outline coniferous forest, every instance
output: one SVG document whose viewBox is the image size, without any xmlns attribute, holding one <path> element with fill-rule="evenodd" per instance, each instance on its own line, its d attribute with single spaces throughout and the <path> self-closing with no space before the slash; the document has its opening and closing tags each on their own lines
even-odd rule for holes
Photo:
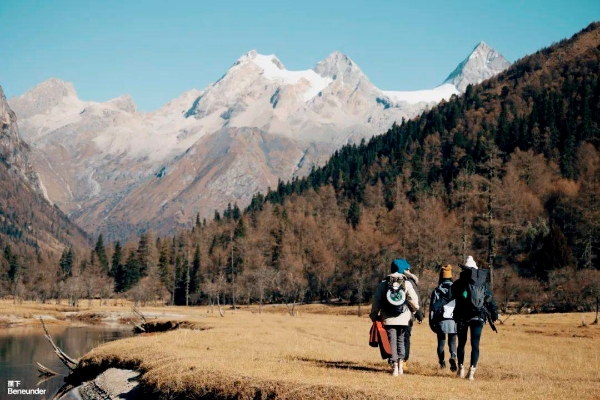
<svg viewBox="0 0 600 400">
<path fill-rule="evenodd" d="M 264 194 L 257 193 L 246 210 L 232 204 L 225 210 L 216 210 L 212 219 L 196 218 L 193 228 L 171 237 L 156 238 L 150 231 L 127 243 L 105 243 L 101 234 L 92 249 L 67 247 L 49 268 L 52 277 L 43 291 L 32 284 L 27 293 L 37 299 L 69 298 L 74 305 L 78 299 L 126 296 L 143 303 L 158 301 L 177 304 L 221 304 L 325 302 L 368 303 L 378 280 L 386 274 L 391 259 L 405 257 L 420 278 L 419 291 L 425 301 L 436 283 L 440 265 L 447 263 L 456 265 L 472 254 L 479 265 L 492 270 L 492 283 L 499 305 L 543 311 L 591 309 L 600 295 L 600 32 L 600 24 L 593 24 L 570 38 L 520 60 L 502 74 L 476 86 L 469 86 L 465 94 L 444 102 L 411 121 L 399 121 L 385 134 L 337 150 L 325 166 L 314 168 L 308 176 L 281 183 Z M 13 251 L 14 244 L 6 243 L 0 258 L 1 294 L 16 293 L 15 286 L 27 287 L 28 283 L 15 278 L 14 267 L 37 268 L 31 256 Z"/>
</svg>

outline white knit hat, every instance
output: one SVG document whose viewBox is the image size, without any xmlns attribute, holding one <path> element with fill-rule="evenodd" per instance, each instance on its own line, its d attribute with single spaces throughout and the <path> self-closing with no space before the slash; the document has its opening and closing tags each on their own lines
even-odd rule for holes
<svg viewBox="0 0 600 400">
<path fill-rule="evenodd" d="M 475 268 L 473 269 L 478 269 L 477 265 L 472 256 L 468 256 L 467 260 L 465 264 L 466 267 Z"/>
</svg>

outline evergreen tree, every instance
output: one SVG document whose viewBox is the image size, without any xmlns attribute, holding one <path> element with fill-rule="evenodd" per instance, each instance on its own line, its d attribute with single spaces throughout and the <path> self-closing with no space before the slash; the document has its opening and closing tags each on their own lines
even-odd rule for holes
<svg viewBox="0 0 600 400">
<path fill-rule="evenodd" d="M 150 251 L 151 240 L 148 235 L 149 234 L 145 233 L 141 235 L 138 243 L 137 256 L 140 266 L 140 273 L 142 277 L 147 275 L 148 266 Z"/>
<path fill-rule="evenodd" d="M 9 282 L 13 283 L 17 280 L 20 273 L 20 269 L 21 269 L 19 264 L 17 255 L 12 252 L 11 246 L 7 244 L 4 250 L 4 257 L 8 264 L 8 271 L 7 275 L 9 280 Z"/>
<path fill-rule="evenodd" d="M 246 233 L 246 230 L 243 219 L 241 218 L 240 218 L 235 228 L 234 235 L 235 238 L 241 238 L 245 237 Z"/>
<path fill-rule="evenodd" d="M 241 216 L 241 212 L 236 202 L 234 205 L 232 212 L 232 218 L 236 221 L 240 220 Z"/>
<path fill-rule="evenodd" d="M 200 282 L 201 264 L 201 255 L 200 246 L 201 245 L 197 244 L 195 249 L 190 277 L 190 294 L 194 294 L 198 292 Z"/>
<path fill-rule="evenodd" d="M 361 215 L 361 210 L 359 205 L 356 201 L 352 201 L 347 213 L 346 222 L 348 222 L 355 230 L 358 225 L 360 221 Z"/>
<path fill-rule="evenodd" d="M 97 240 L 94 251 L 97 260 L 104 271 L 109 275 L 109 262 L 107 254 L 104 246 L 103 237 L 104 235 L 100 234 Z M 94 260 L 91 261 L 94 263 Z"/>
<path fill-rule="evenodd" d="M 72 248 L 65 248 L 61 256 L 59 263 L 62 273 L 62 280 L 72 276 L 72 272 L 74 261 L 74 257 L 73 253 Z"/>
<path fill-rule="evenodd" d="M 141 277 L 141 266 L 136 254 L 132 249 L 130 252 L 125 265 L 121 289 L 122 292 L 128 290 L 132 287 L 138 282 Z"/>
<path fill-rule="evenodd" d="M 123 253 L 122 248 L 119 241 L 116 241 L 114 247 L 114 252 L 112 258 L 112 264 L 110 274 L 111 277 L 116 278 L 117 274 L 117 271 L 121 270 L 122 272 L 122 265 Z"/>
</svg>

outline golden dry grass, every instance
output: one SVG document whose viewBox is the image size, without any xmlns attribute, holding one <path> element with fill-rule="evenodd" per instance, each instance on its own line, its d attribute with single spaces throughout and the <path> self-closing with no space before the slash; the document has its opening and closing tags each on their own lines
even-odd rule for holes
<svg viewBox="0 0 600 400">
<path fill-rule="evenodd" d="M 134 366 L 143 371 L 143 383 L 146 388 L 166 398 L 220 397 L 305 399 L 310 398 L 350 398 L 493 399 L 516 398 L 539 399 L 575 397 L 579 399 L 598 398 L 600 391 L 600 326 L 580 327 L 582 315 L 590 323 L 592 314 L 566 314 L 515 316 L 499 327 L 500 333 L 496 335 L 487 327 L 482 338 L 480 362 L 474 382 L 457 379 L 448 371 L 437 369 L 436 343 L 435 336 L 425 324 L 414 327 L 411 359 L 405 375 L 395 378 L 389 374 L 387 363 L 380 358 L 378 350 L 367 346 L 370 320 L 365 317 L 312 314 L 310 306 L 300 308 L 300 316 L 295 317 L 274 313 L 257 314 L 246 310 L 228 311 L 224 319 L 216 313 L 207 316 L 205 308 L 188 308 L 183 312 L 188 315 L 197 313 L 203 318 L 191 319 L 195 324 L 211 328 L 203 331 L 184 329 L 165 333 L 144 335 L 108 343 L 92 351 L 83 358 L 82 367 Z"/>
</svg>

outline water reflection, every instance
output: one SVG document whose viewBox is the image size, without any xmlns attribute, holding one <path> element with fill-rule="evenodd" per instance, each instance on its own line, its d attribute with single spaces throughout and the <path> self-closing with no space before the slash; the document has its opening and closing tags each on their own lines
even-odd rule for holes
<svg viewBox="0 0 600 400">
<path fill-rule="evenodd" d="M 68 370 L 55 355 L 50 344 L 45 338 L 41 326 L 24 328 L 0 328 L 0 399 L 14 400 L 21 399 L 51 399 L 64 383 L 63 378 L 68 374 Z M 72 357 L 77 358 L 83 355 L 93 348 L 103 343 L 131 335 L 131 329 L 126 327 L 109 327 L 95 326 L 73 327 L 56 327 L 48 326 L 50 333 L 57 345 Z M 44 395 L 37 394 L 25 395 L 8 395 L 8 389 L 9 381 L 13 381 L 13 388 L 18 384 L 14 381 L 20 381 L 19 389 L 34 389 L 38 388 L 46 390 Z M 37 371 L 36 361 L 63 375 L 44 380 Z"/>
</svg>

